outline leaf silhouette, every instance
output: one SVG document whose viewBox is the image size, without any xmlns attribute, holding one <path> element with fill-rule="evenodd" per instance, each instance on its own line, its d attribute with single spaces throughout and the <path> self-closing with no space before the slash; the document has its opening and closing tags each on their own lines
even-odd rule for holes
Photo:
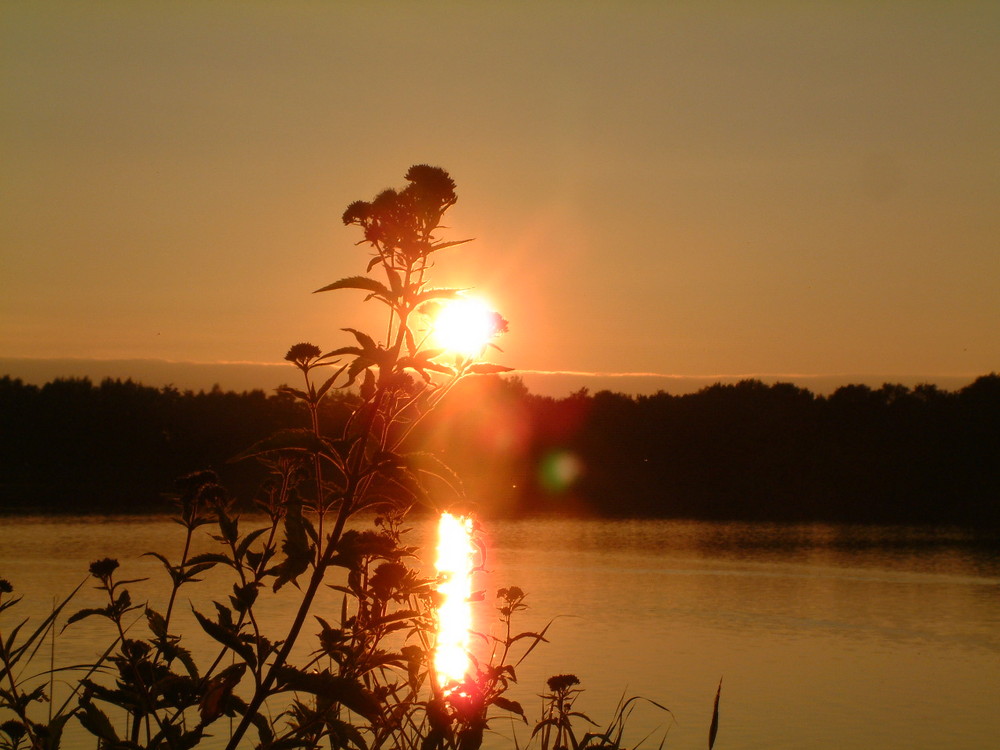
<svg viewBox="0 0 1000 750">
<path fill-rule="evenodd" d="M 499 365 L 491 363 L 478 363 L 470 365 L 467 369 L 467 372 L 471 374 L 495 374 L 509 372 L 513 370 L 514 368 Z"/>
<path fill-rule="evenodd" d="M 499 707 L 510 712 L 517 714 L 527 723 L 527 719 L 523 709 L 519 702 L 508 699 L 501 696 L 498 696 L 493 699 L 493 703 Z"/>
<path fill-rule="evenodd" d="M 385 285 L 378 281 L 366 276 L 354 276 L 341 279 L 328 285 L 314 291 L 313 293 L 318 293 L 340 289 L 355 289 L 369 292 L 388 300 L 392 297 L 392 293 Z"/>
<path fill-rule="evenodd" d="M 708 744 L 709 750 L 713 749 L 718 730 L 719 718 L 719 704 L 721 692 L 722 679 L 720 677 L 720 681 L 714 701 L 714 705 L 712 719 L 709 731 L 709 735 Z"/>
<path fill-rule="evenodd" d="M 271 453 L 284 452 L 317 453 L 321 452 L 324 446 L 321 440 L 310 430 L 302 428 L 287 428 L 278 431 L 270 436 L 259 441 L 228 461 L 232 463 Z"/>
</svg>

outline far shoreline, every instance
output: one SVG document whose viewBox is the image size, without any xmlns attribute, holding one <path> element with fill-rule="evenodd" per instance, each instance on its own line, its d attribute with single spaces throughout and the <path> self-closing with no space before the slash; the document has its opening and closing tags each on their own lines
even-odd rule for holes
<svg viewBox="0 0 1000 750">
<path fill-rule="evenodd" d="M 910 388 L 925 384 L 934 385 L 943 390 L 954 391 L 972 383 L 982 373 L 958 374 L 835 373 L 829 374 L 785 373 L 675 374 L 516 370 L 510 374 L 521 379 L 532 394 L 561 399 L 584 388 L 593 393 L 604 390 L 631 396 L 650 395 L 661 392 L 677 395 L 690 394 L 717 383 L 732 384 L 749 379 L 759 380 L 765 384 L 790 383 L 819 395 L 828 395 L 844 385 L 865 385 L 876 388 L 886 383 L 900 384 Z M 183 391 L 209 391 L 216 387 L 226 391 L 242 392 L 260 390 L 268 393 L 296 378 L 296 372 L 285 362 L 263 363 L 240 362 L 216 363 L 177 361 L 162 359 L 105 359 L 0 357 L 0 372 L 31 385 L 41 386 L 56 379 L 87 378 L 97 383 L 105 379 L 131 380 L 155 388 L 171 387 Z"/>
</svg>

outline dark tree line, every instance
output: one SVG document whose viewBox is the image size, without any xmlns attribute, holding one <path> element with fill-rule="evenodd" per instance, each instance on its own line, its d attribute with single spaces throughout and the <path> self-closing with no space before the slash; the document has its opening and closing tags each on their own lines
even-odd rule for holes
<svg viewBox="0 0 1000 750">
<path fill-rule="evenodd" d="M 39 388 L 7 377 L 0 378 L 0 509 L 23 511 L 52 511 L 82 513 L 110 511 L 141 512 L 170 509 L 168 496 L 174 492 L 177 477 L 202 469 L 215 469 L 235 494 L 250 496 L 265 474 L 253 461 L 233 463 L 229 460 L 255 442 L 285 427 L 306 427 L 309 419 L 303 407 L 287 394 L 267 395 L 261 390 L 239 393 L 222 391 L 218 386 L 207 392 L 179 391 L 171 387 L 158 389 L 127 381 L 107 379 L 95 386 L 89 379 L 57 379 Z M 330 402 L 330 422 L 343 419 L 343 400 Z"/>
<path fill-rule="evenodd" d="M 529 394 L 518 379 L 480 378 L 465 382 L 425 428 L 425 447 L 439 452 L 464 480 L 467 492 L 487 513 L 584 512 L 601 515 L 832 521 L 1000 523 L 1000 376 L 991 374 L 954 393 L 928 386 L 845 386 L 825 398 L 790 384 L 767 385 L 755 380 L 709 387 L 693 394 L 630 397 L 605 390 L 592 395 L 583 390 L 561 400 Z M 25 510 L 160 510 L 176 476 L 203 468 L 215 468 L 237 496 L 249 499 L 261 477 L 252 462 L 230 463 L 228 459 L 281 427 L 306 426 L 307 416 L 289 397 L 280 394 L 176 391 L 117 381 L 58 380 L 39 388 L 5 377 L 0 380 L 0 506 Z M 351 395 L 330 401 L 325 420 L 332 430 L 346 414 Z"/>
<path fill-rule="evenodd" d="M 825 398 L 790 384 L 767 385 L 757 380 L 708 387 L 692 394 L 677 396 L 664 393 L 635 397 L 604 391 L 591 395 L 584 390 L 560 400 L 530 395 L 515 381 L 471 384 L 477 391 L 453 402 L 439 424 L 438 444 L 468 482 L 468 491 L 494 509 L 514 512 L 562 510 L 612 516 L 880 522 L 939 522 L 1000 524 L 1000 376 L 991 374 L 954 393 L 928 385 L 912 388 L 889 384 L 875 390 L 863 385 L 844 386 Z"/>
</svg>

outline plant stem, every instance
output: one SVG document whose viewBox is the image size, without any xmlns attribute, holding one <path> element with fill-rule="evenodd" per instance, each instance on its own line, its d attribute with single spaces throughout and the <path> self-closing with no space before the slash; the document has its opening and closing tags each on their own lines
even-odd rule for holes
<svg viewBox="0 0 1000 750">
<path fill-rule="evenodd" d="M 372 401 L 372 410 L 362 429 L 360 447 L 349 470 L 348 483 L 335 525 L 326 542 L 326 547 L 315 566 L 293 622 L 283 643 L 263 680 L 255 691 L 245 713 L 225 749 L 235 750 L 252 721 L 253 717 L 261 707 L 276 679 L 278 671 L 286 663 L 310 611 L 316 595 L 335 554 L 347 520 L 353 511 L 354 501 L 359 495 L 359 483 L 366 480 L 359 479 L 364 459 L 365 445 L 370 435 L 375 416 L 385 395 L 385 390 L 379 387 Z M 320 537 L 318 544 L 322 545 L 324 540 Z"/>
</svg>

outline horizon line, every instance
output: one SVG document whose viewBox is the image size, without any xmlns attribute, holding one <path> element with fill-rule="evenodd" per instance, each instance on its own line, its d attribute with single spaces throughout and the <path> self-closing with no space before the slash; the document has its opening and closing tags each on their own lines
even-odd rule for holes
<svg viewBox="0 0 1000 750">
<path fill-rule="evenodd" d="M 713 379 L 790 378 L 794 379 L 863 377 L 877 377 L 888 376 L 913 378 L 917 377 L 938 378 L 974 378 L 986 373 L 939 373 L 865 372 L 861 371 L 847 372 L 760 372 L 693 374 L 665 373 L 646 371 L 631 371 L 623 372 L 558 369 L 553 370 L 526 368 L 515 368 L 504 375 L 519 375 L 558 376 L 596 378 L 655 378 L 679 380 L 688 379 L 708 380 Z M 129 362 L 161 363 L 175 365 L 188 365 L 204 367 L 223 366 L 290 367 L 290 363 L 281 361 L 227 360 L 202 361 L 161 357 L 83 357 L 79 356 L 45 357 L 0 356 L 0 361 L 47 362 L 55 363 L 64 361 L 104 363 Z"/>
</svg>

